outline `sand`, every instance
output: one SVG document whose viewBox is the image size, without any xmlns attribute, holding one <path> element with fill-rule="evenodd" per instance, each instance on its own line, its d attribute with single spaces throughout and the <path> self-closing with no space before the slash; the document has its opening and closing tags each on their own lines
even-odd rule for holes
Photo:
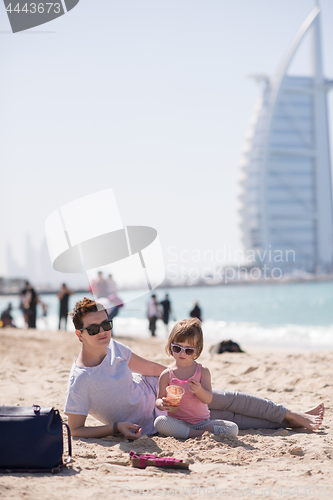
<svg viewBox="0 0 333 500">
<path fill-rule="evenodd" d="M 110 436 L 103 439 L 73 439 L 73 462 L 67 469 L 58 474 L 0 473 L 0 499 L 100 499 L 173 497 L 186 498 L 261 497 L 282 498 L 333 498 L 333 440 L 332 436 L 333 352 L 320 352 L 277 350 L 242 346 L 247 353 L 209 354 L 207 344 L 200 361 L 211 370 L 214 387 L 248 392 L 284 404 L 289 408 L 306 410 L 324 400 L 327 409 L 323 424 L 317 432 L 297 432 L 285 429 L 240 431 L 238 438 L 222 438 L 206 433 L 201 437 L 184 441 L 168 438 L 143 436 L 139 440 L 130 442 L 124 438 Z M 2 329 L 0 333 L 1 346 L 0 384 L 1 405 L 36 405 L 58 408 L 66 421 L 63 411 L 68 377 L 73 360 L 81 347 L 74 334 L 63 332 L 45 332 Z M 138 453 L 153 453 L 159 456 L 173 456 L 190 462 L 190 471 L 169 470 L 152 467 L 142 470 L 131 467 L 128 453 L 131 449 Z M 164 353 L 164 340 L 157 338 L 137 339 L 129 336 L 116 338 L 131 347 L 134 353 L 168 365 L 170 359 Z M 87 421 L 91 426 L 98 423 L 90 416 Z"/>
</svg>

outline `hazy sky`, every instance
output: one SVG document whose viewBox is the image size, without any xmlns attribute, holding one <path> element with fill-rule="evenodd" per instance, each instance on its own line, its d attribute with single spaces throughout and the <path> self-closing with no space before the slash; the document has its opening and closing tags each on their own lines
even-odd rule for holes
<svg viewBox="0 0 333 500">
<path fill-rule="evenodd" d="M 64 204 L 84 195 L 110 187 L 114 190 L 124 224 L 152 226 L 157 229 L 167 256 L 167 248 L 206 250 L 241 249 L 236 207 L 238 165 L 245 133 L 260 90 L 257 84 L 246 76 L 255 73 L 274 75 L 299 27 L 314 7 L 314 0 L 102 0 L 95 1 L 81 0 L 73 10 L 54 21 L 26 32 L 12 34 L 3 4 L 0 5 L 0 102 L 1 222 L 0 275 L 6 273 L 5 244 L 11 243 L 15 258 L 22 259 L 26 233 L 30 232 L 33 245 L 39 246 L 44 235 L 44 221 L 50 213 Z M 333 79 L 333 0 L 321 0 L 325 76 Z M 302 56 L 295 70 L 304 71 L 306 64 Z M 332 124 L 333 102 L 331 94 L 329 101 Z"/>
</svg>

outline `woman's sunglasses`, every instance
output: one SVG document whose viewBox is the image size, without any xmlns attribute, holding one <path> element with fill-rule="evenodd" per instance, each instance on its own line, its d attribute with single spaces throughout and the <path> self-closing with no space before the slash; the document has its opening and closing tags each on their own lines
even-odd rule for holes
<svg viewBox="0 0 333 500">
<path fill-rule="evenodd" d="M 185 347 L 185 348 L 176 344 L 171 343 L 172 352 L 177 353 L 179 353 L 183 351 L 185 352 L 185 354 L 190 356 L 193 355 L 196 349 L 197 348 Z"/>
<path fill-rule="evenodd" d="M 99 333 L 101 326 L 104 331 L 110 331 L 113 327 L 113 322 L 112 320 L 110 321 L 106 320 L 99 324 L 100 325 L 94 324 L 89 326 L 85 328 L 80 330 L 82 332 L 87 329 L 87 333 L 91 336 L 97 335 Z"/>
</svg>

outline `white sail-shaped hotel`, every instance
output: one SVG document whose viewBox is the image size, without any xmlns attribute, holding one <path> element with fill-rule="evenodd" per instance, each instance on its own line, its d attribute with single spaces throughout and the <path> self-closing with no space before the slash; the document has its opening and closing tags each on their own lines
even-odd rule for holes
<svg viewBox="0 0 333 500">
<path fill-rule="evenodd" d="M 333 270 L 333 224 L 331 172 L 327 104 L 327 92 L 333 86 L 333 82 L 324 78 L 322 64 L 320 10 L 317 6 L 302 25 L 276 75 L 272 78 L 260 75 L 255 77 L 263 83 L 263 92 L 250 124 L 242 154 L 240 180 L 240 211 L 243 242 L 246 250 L 256 254 L 257 260 L 266 263 L 270 261 L 284 270 L 301 269 L 312 272 L 328 272 Z M 288 71 L 297 50 L 305 36 L 311 36 L 311 52 L 312 71 L 310 76 L 290 76 Z"/>
</svg>

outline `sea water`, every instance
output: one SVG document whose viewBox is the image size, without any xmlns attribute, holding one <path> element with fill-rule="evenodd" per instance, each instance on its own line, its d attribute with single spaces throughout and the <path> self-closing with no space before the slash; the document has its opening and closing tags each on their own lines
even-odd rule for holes
<svg viewBox="0 0 333 500">
<path fill-rule="evenodd" d="M 260 345 L 318 349 L 333 349 L 333 282 L 302 282 L 302 283 L 251 285 L 235 285 L 158 289 L 154 292 L 160 302 L 168 292 L 172 307 L 172 312 L 168 330 L 160 319 L 157 324 L 157 336 L 165 338 L 176 320 L 187 318 L 196 301 L 199 302 L 202 312 L 205 339 L 209 342 L 217 342 L 230 339 L 243 345 Z M 114 334 L 121 336 L 149 337 L 148 322 L 146 318 L 148 294 L 126 304 L 114 321 Z M 48 314 L 43 318 L 41 309 L 38 305 L 37 329 L 45 330 L 58 330 L 59 299 L 55 295 L 41 295 L 41 300 L 48 305 Z M 9 301 L 13 304 L 13 316 L 18 327 L 23 327 L 24 323 L 17 296 L 1 296 L 0 301 L 0 311 L 6 308 Z M 70 309 L 83 295 L 76 294 L 70 297 Z M 123 291 L 118 293 L 125 303 L 130 292 Z M 73 327 L 69 319 L 67 329 L 73 332 Z"/>
</svg>

